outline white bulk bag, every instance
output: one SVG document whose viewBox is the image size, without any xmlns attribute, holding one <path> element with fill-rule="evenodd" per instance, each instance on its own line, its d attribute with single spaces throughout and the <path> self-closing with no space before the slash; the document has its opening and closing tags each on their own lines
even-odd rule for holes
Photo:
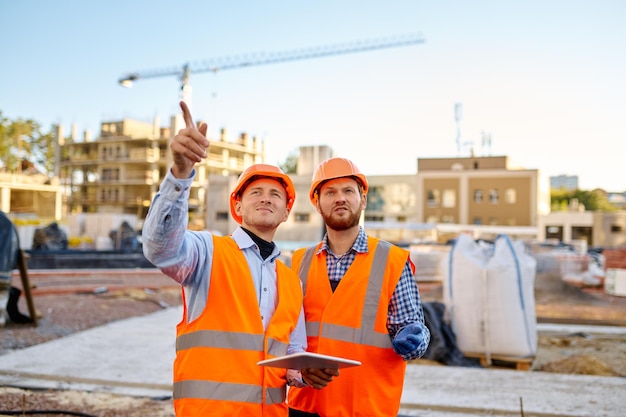
<svg viewBox="0 0 626 417">
<path fill-rule="evenodd" d="M 499 235 L 493 243 L 475 240 L 467 234 L 460 234 L 452 245 L 443 285 L 444 301 L 459 349 L 463 352 L 489 355 L 503 355 L 519 357 L 535 356 L 537 347 L 537 336 L 534 291 L 534 285 L 536 270 L 536 260 L 526 251 L 522 242 L 512 241 L 505 235 Z"/>
</svg>

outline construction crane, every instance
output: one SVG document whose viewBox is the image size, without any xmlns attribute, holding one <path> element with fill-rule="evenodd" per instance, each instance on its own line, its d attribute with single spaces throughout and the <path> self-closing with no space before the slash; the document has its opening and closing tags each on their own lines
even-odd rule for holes
<svg viewBox="0 0 626 417">
<path fill-rule="evenodd" d="M 180 94 L 182 99 L 190 102 L 191 94 L 191 88 L 189 82 L 192 73 L 215 72 L 259 65 L 264 65 L 338 55 L 420 44 L 425 42 L 421 35 L 410 34 L 391 37 L 357 41 L 330 45 L 267 53 L 255 53 L 238 56 L 228 56 L 184 64 L 182 67 L 172 67 L 146 71 L 130 73 L 119 79 L 119 84 L 128 88 L 132 87 L 134 82 L 143 79 L 171 76 L 178 76 L 181 83 Z"/>
</svg>

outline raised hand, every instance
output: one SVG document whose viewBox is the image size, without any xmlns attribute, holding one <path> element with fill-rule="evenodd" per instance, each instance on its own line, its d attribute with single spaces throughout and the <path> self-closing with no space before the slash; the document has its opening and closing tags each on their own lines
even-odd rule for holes
<svg viewBox="0 0 626 417">
<path fill-rule="evenodd" d="M 194 165 L 199 162 L 207 156 L 206 149 L 209 147 L 210 143 L 206 137 L 207 129 L 206 123 L 202 123 L 199 127 L 196 127 L 187 104 L 181 100 L 180 105 L 185 123 L 186 127 L 180 130 L 173 139 L 170 144 L 170 150 L 172 151 L 173 161 L 172 172 L 175 177 L 180 178 L 189 178 L 193 170 Z"/>
</svg>

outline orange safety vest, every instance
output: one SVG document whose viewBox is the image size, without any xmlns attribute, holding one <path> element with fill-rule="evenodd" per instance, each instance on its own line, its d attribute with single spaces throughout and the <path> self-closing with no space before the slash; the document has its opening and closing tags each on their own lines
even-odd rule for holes
<svg viewBox="0 0 626 417">
<path fill-rule="evenodd" d="M 292 269 L 297 270 L 303 285 L 308 347 L 309 351 L 359 360 L 363 365 L 339 370 L 341 374 L 320 391 L 310 387 L 289 389 L 288 403 L 291 408 L 311 413 L 316 413 L 323 417 L 396 416 L 399 409 L 406 367 L 406 362 L 394 352 L 386 325 L 389 304 L 404 267 L 409 256 L 408 252 L 387 242 L 368 237 L 368 253 L 357 253 L 354 261 L 341 280 L 333 294 L 327 271 L 325 253 L 316 254 L 321 245 L 296 251 L 292 258 Z"/>
<path fill-rule="evenodd" d="M 176 355 L 174 363 L 174 385 L 173 396 L 176 415 L 194 417 L 214 415 L 229 416 L 287 416 L 285 369 L 257 366 L 258 361 L 286 354 L 290 335 L 296 326 L 302 306 L 302 289 L 297 275 L 280 261 L 276 261 L 277 275 L 278 306 L 265 331 L 263 327 L 252 277 L 245 257 L 231 236 L 213 236 L 214 246 L 210 286 L 205 310 L 197 319 L 187 323 L 187 306 L 184 305 L 183 319 L 177 326 Z"/>
</svg>

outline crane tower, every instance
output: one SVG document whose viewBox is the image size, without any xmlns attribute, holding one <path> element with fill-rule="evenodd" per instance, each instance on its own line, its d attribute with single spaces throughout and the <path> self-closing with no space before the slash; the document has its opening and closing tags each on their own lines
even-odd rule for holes
<svg viewBox="0 0 626 417">
<path fill-rule="evenodd" d="M 322 46 L 266 53 L 255 53 L 236 56 L 228 56 L 187 63 L 180 67 L 173 67 L 130 73 L 117 80 L 121 86 L 131 88 L 134 82 L 143 79 L 162 77 L 177 76 L 181 82 L 180 95 L 183 100 L 190 102 L 191 96 L 190 75 L 194 73 L 213 72 L 262 65 L 274 64 L 284 62 L 318 58 L 323 57 L 376 50 L 396 47 L 407 46 L 424 43 L 424 39 L 421 35 L 410 34 L 384 38 L 365 40 Z"/>
</svg>

